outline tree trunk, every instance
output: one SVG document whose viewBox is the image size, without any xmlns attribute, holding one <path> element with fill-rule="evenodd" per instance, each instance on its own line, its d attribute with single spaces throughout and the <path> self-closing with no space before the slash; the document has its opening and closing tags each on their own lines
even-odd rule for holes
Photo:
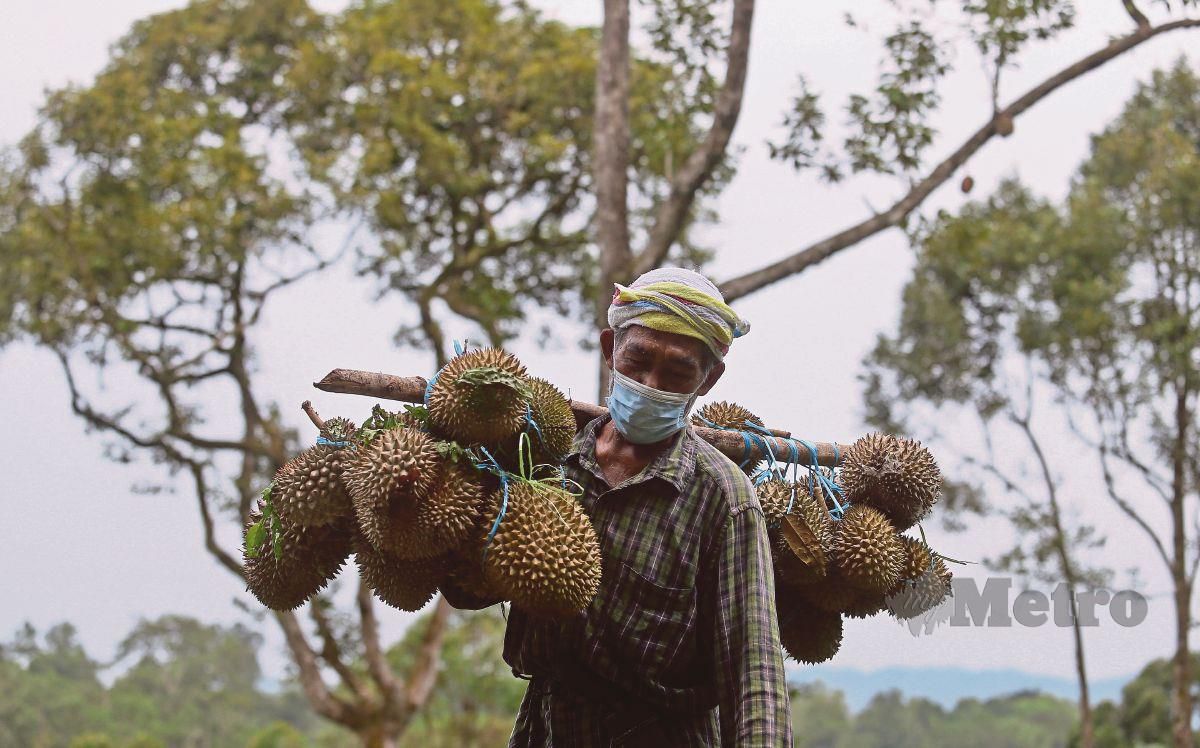
<svg viewBox="0 0 1200 748">
<path fill-rule="evenodd" d="M 1184 506 L 1187 490 L 1185 475 L 1187 456 L 1187 436 L 1190 419 L 1188 408 L 1189 391 L 1186 382 L 1177 390 L 1175 411 L 1176 435 L 1173 452 L 1172 541 L 1173 554 L 1171 567 L 1176 618 L 1176 636 L 1172 670 L 1172 737 L 1175 748 L 1193 748 L 1191 677 L 1190 648 L 1189 650 L 1191 583 L 1188 572 L 1187 545 Z"/>
<path fill-rule="evenodd" d="M 598 288 L 595 300 L 595 322 L 598 330 L 607 326 L 607 311 L 614 282 L 629 282 L 627 275 L 633 263 L 628 224 L 627 191 L 628 187 L 630 58 L 629 39 L 629 0 L 605 0 L 600 55 L 597 65 L 596 94 L 593 140 L 593 167 L 596 195 L 596 238 L 600 254 Z M 598 356 L 598 400 L 602 404 L 607 393 L 609 374 L 602 356 Z"/>
</svg>

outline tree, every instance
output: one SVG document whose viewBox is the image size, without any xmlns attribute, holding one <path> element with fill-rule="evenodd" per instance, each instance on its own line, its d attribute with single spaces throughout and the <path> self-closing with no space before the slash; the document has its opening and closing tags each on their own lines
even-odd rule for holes
<svg viewBox="0 0 1200 748">
<path fill-rule="evenodd" d="M 1056 212 L 1016 183 L 1006 182 L 985 202 L 965 206 L 956 216 L 946 215 L 913 233 L 919 252 L 913 277 L 904 290 L 899 326 L 893 335 L 881 335 L 869 356 L 863 377 L 869 425 L 887 432 L 939 435 L 938 423 L 978 424 L 984 454 L 977 454 L 961 427 L 950 437 L 933 436 L 945 455 L 955 455 L 962 464 L 953 474 L 972 474 L 1016 499 L 1014 504 L 993 500 L 986 504 L 972 491 L 950 492 L 944 505 L 954 529 L 963 529 L 962 521 L 971 514 L 999 513 L 1017 530 L 1013 549 L 986 562 L 992 569 L 1018 574 L 1046 587 L 1062 582 L 1069 602 L 1079 701 L 1082 746 L 1092 746 L 1092 720 L 1082 625 L 1077 609 L 1078 593 L 1105 584 L 1110 572 L 1085 564 L 1083 557 L 1104 543 L 1093 525 L 1072 521 L 1062 495 L 1062 470 L 1052 463 L 1046 421 L 1054 414 L 1038 412 L 1050 393 L 1050 371 L 1029 360 L 1027 339 L 1032 296 L 1024 286 L 1046 236 L 1060 230 Z"/>
<path fill-rule="evenodd" d="M 358 270 L 414 301 L 417 321 L 399 330 L 398 340 L 426 345 L 439 364 L 446 355 L 440 320 L 453 315 L 474 321 L 498 344 L 515 335 L 530 300 L 566 312 L 590 294 L 586 241 L 589 150 L 595 33 L 545 21 L 523 3 L 505 7 L 491 0 L 360 3 L 333 17 L 315 12 L 302 0 L 197 0 L 184 8 L 141 20 L 113 47 L 111 60 L 91 85 L 49 91 L 36 127 L 0 164 L 0 345 L 22 337 L 55 353 L 65 375 L 72 409 L 89 427 L 109 437 L 109 457 L 125 463 L 144 458 L 167 469 L 164 479 L 139 490 L 174 490 L 180 477 L 198 504 L 207 552 L 240 578 L 240 554 L 222 544 L 221 522 L 244 523 L 261 488 L 302 443 L 280 405 L 257 387 L 256 339 L 265 306 L 299 281 L 324 273 L 355 247 L 361 226 L 371 233 L 357 248 Z M 435 692 L 450 607 L 438 598 L 417 657 L 401 672 L 388 663 L 370 590 L 360 586 L 354 615 L 341 615 L 323 595 L 307 612 L 275 612 L 307 699 L 316 712 L 373 745 L 391 745 Z M 675 89 L 670 69 L 640 61 L 637 94 L 649 103 L 638 118 L 635 173 L 649 185 L 665 182 L 671 152 L 689 149 L 704 108 Z M 122 401 L 84 386 L 78 373 L 87 367 L 133 374 L 143 388 Z M 345 229 L 342 248 L 319 247 L 309 238 L 322 228 Z"/>
<path fill-rule="evenodd" d="M 1000 102 L 1005 72 L 1019 64 L 1021 53 L 1034 42 L 1050 40 L 1075 23 L 1076 7 L 1070 0 L 1014 0 L 1004 3 L 963 0 L 951 28 L 962 29 L 982 57 L 993 104 L 984 124 L 937 164 L 927 165 L 925 155 L 937 144 L 933 118 L 939 105 L 938 84 L 952 67 L 945 50 L 957 40 L 930 26 L 916 8 L 893 2 L 899 14 L 895 30 L 884 39 L 885 57 L 877 87 L 869 93 L 851 93 L 844 108 L 852 129 L 838 149 L 830 148 L 824 135 L 825 117 L 819 98 L 803 77 L 783 122 L 789 131 L 783 142 L 771 144 L 772 155 L 801 171 L 814 169 L 831 183 L 862 172 L 896 176 L 902 193 L 884 210 L 778 260 L 718 283 L 726 300 L 731 302 L 796 274 L 887 229 L 903 226 L 924 201 L 993 137 L 1010 135 L 1019 116 L 1070 82 L 1163 33 L 1200 27 L 1200 18 L 1173 17 L 1156 24 L 1130 0 L 1123 2 L 1135 28 L 1057 71 L 1005 105 Z M 627 158 L 630 139 L 629 70 L 630 0 L 606 0 L 597 76 L 595 142 L 596 241 L 599 247 L 599 285 L 594 305 L 594 323 L 601 328 L 613 282 L 624 282 L 663 263 L 684 227 L 696 200 L 725 162 L 741 108 L 755 0 L 734 0 L 720 7 L 729 9 L 727 34 L 720 28 L 714 4 L 697 0 L 645 0 L 655 15 L 650 27 L 655 50 L 675 65 L 681 78 L 712 99 L 712 114 L 706 137 L 680 158 L 665 190 L 633 203 L 634 213 L 651 217 L 639 225 L 630 221 Z M 724 61 L 724 81 L 715 85 L 711 68 Z M 607 372 L 600 362 L 599 395 L 607 393 Z M 1197 4 L 1187 0 L 1178 4 L 1160 3 L 1167 12 Z"/>
<path fill-rule="evenodd" d="M 950 376 L 946 391 L 929 398 L 955 399 L 955 382 L 988 383 L 1004 378 L 1001 349 L 974 332 L 993 323 L 989 312 L 999 311 L 997 325 L 1007 325 L 1014 350 L 1062 408 L 1076 435 L 1096 456 L 1108 497 L 1145 537 L 1172 580 L 1176 632 L 1171 694 L 1172 742 L 1177 746 L 1191 746 L 1193 702 L 1190 651 L 1191 595 L 1200 558 L 1192 520 L 1200 474 L 1194 410 L 1200 385 L 1200 221 L 1193 210 L 1200 200 L 1200 79 L 1181 60 L 1171 71 L 1156 71 L 1128 103 L 1120 117 L 1097 137 L 1063 207 L 1042 204 L 1032 211 L 1027 191 L 1010 184 L 986 204 L 967 207 L 960 216 L 942 216 L 923 241 L 921 250 L 957 240 L 957 251 L 969 255 L 988 252 L 980 277 L 933 281 L 923 256 L 906 298 L 906 313 L 931 323 L 920 334 L 938 350 L 923 359 L 949 371 L 967 370 L 968 377 Z M 902 349 L 891 343 L 885 366 L 915 381 L 900 362 Z M 1007 305 L 994 311 L 985 305 L 996 299 Z M 926 314 L 921 310 L 938 307 L 942 315 Z M 900 336 L 910 344 L 912 330 Z"/>
</svg>

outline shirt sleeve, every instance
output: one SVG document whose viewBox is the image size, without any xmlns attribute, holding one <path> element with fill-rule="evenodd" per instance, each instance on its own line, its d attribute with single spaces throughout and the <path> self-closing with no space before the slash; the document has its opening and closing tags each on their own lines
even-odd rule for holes
<svg viewBox="0 0 1200 748">
<path fill-rule="evenodd" d="M 788 695 L 775 606 L 773 568 L 765 517 L 757 502 L 737 502 L 728 518 L 715 570 L 716 587 L 713 628 L 716 650 L 716 681 L 722 746 L 765 746 L 790 748 L 792 741 Z"/>
</svg>

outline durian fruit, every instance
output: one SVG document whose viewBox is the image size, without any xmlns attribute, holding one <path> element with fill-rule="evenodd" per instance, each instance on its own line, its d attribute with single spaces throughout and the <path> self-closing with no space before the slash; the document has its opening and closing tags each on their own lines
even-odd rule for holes
<svg viewBox="0 0 1200 748">
<path fill-rule="evenodd" d="M 310 597 L 321 590 L 338 574 L 351 551 L 354 531 L 352 520 L 345 518 L 323 526 L 301 526 L 279 521 L 280 556 L 277 560 L 274 551 L 274 539 L 269 522 L 265 539 L 259 547 L 255 556 L 249 556 L 245 544 L 245 532 L 262 519 L 264 509 L 262 500 L 251 513 L 243 535 L 243 572 L 249 591 L 265 606 L 274 610 L 291 610 L 300 606 Z"/>
<path fill-rule="evenodd" d="M 834 571 L 822 579 L 816 582 L 796 587 L 796 591 L 801 599 L 813 607 L 825 611 L 838 613 L 851 606 L 858 597 L 862 594 L 862 590 L 850 585 L 844 577 Z"/>
<path fill-rule="evenodd" d="M 551 617 L 569 615 L 585 609 L 598 591 L 601 575 L 601 559 L 598 538 L 589 518 L 575 498 L 557 485 L 511 480 L 508 487 L 508 504 L 496 533 L 486 547 L 484 575 L 487 582 L 518 606 L 535 615 Z M 501 508 L 502 489 L 491 494 L 485 518 L 494 518 Z"/>
<path fill-rule="evenodd" d="M 526 424 L 526 404 L 530 395 L 526 368 L 517 358 L 497 347 L 469 351 L 457 356 L 438 372 L 430 392 L 428 402 L 430 426 L 438 432 L 460 443 L 496 445 L 505 443 L 519 433 Z"/>
<path fill-rule="evenodd" d="M 534 442 L 535 458 L 540 462 L 558 462 L 571 450 L 576 433 L 576 421 L 570 402 L 562 392 L 546 379 L 531 377 L 528 381 L 531 390 L 530 407 L 532 415 L 540 431 L 540 439 L 536 434 L 530 435 Z"/>
<path fill-rule="evenodd" d="M 355 506 L 359 526 L 367 540 L 377 549 L 404 559 L 429 558 L 443 554 L 462 543 L 478 526 L 483 499 L 482 488 L 477 471 L 462 463 L 442 462 L 428 485 L 422 491 L 411 496 L 397 496 L 381 504 L 358 502 Z"/>
<path fill-rule="evenodd" d="M 522 427 L 528 435 L 529 458 L 534 465 L 560 463 L 572 447 L 577 429 L 574 413 L 566 396 L 546 379 L 531 377 L 526 380 L 531 394 L 529 402 L 530 416 L 537 425 L 536 429 L 523 423 Z M 497 456 L 504 466 L 514 471 L 518 471 L 520 433 L 498 445 Z"/>
<path fill-rule="evenodd" d="M 411 496 L 425 489 L 431 483 L 439 464 L 438 454 L 433 439 L 427 434 L 412 427 L 399 427 L 376 435 L 370 444 L 358 447 L 344 468 L 343 479 L 357 510 L 362 506 L 382 507 L 394 496 Z"/>
<path fill-rule="evenodd" d="M 740 405 L 725 401 L 704 404 L 691 418 L 692 424 L 701 427 L 711 427 L 705 420 L 714 424 L 719 427 L 746 430 L 746 420 L 758 426 L 764 426 L 763 421 L 752 412 Z"/>
<path fill-rule="evenodd" d="M 875 432 L 858 439 L 848 450 L 842 465 L 841 478 L 847 496 L 852 502 L 873 506 L 885 514 L 898 532 L 903 532 L 927 515 L 938 499 L 941 489 L 941 476 L 933 455 L 916 440 L 904 439 Z"/>
<path fill-rule="evenodd" d="M 776 576 L 793 584 L 806 584 L 818 582 L 826 576 L 830 558 L 833 553 L 834 525 L 828 512 L 812 498 L 803 484 L 796 484 L 797 494 L 790 514 L 793 519 L 798 520 L 813 534 L 822 551 L 823 564 L 814 564 L 797 556 L 787 538 L 782 524 L 769 530 L 772 545 Z"/>
<path fill-rule="evenodd" d="M 860 590 L 850 603 L 843 607 L 840 612 L 846 617 L 855 618 L 867 618 L 878 614 L 888 609 L 888 597 L 887 593 Z"/>
<path fill-rule="evenodd" d="M 439 582 L 446 573 L 448 557 L 444 556 L 425 559 L 402 559 L 372 547 L 360 534 L 355 543 L 355 556 L 360 575 L 363 581 L 381 601 L 390 606 L 406 611 L 416 611 L 423 607 L 436 593 Z"/>
<path fill-rule="evenodd" d="M 932 562 L 928 569 L 914 579 L 904 580 L 892 591 L 887 596 L 887 607 L 890 613 L 900 620 L 906 620 L 922 614 L 936 607 L 952 594 L 952 575 L 942 558 L 938 557 L 934 554 Z"/>
<path fill-rule="evenodd" d="M 902 580 L 914 580 L 927 571 L 932 563 L 931 552 L 928 546 L 921 541 L 911 537 L 900 535 L 898 539 L 904 548 L 904 565 L 900 576 Z"/>
<path fill-rule="evenodd" d="M 506 598 L 502 592 L 487 580 L 484 573 L 483 548 L 482 540 L 487 535 L 482 535 L 477 539 L 472 539 L 450 552 L 448 566 L 448 579 L 454 586 L 472 596 L 489 600 Z"/>
<path fill-rule="evenodd" d="M 785 609 L 777 609 L 780 638 L 786 654 L 798 662 L 816 664 L 831 659 L 840 649 L 843 633 L 843 620 L 839 613 L 820 609 L 797 600 Z"/>
<path fill-rule="evenodd" d="M 834 540 L 834 564 L 848 583 L 861 589 L 882 593 L 893 587 L 900 578 L 904 566 L 905 550 L 891 524 L 881 512 L 869 506 L 852 505 L 836 525 Z"/>
<path fill-rule="evenodd" d="M 319 444 L 305 450 L 281 466 L 274 476 L 273 505 L 281 519 L 296 525 L 317 526 L 327 524 L 352 513 L 351 497 L 343 479 L 345 466 L 354 458 L 354 448 Z M 352 423 L 343 419 L 330 419 L 321 435 L 332 441 L 350 441 L 356 428 Z"/>
<path fill-rule="evenodd" d="M 788 510 L 789 501 L 793 504 L 793 510 L 796 503 L 800 501 L 802 488 L 795 486 L 795 498 L 793 502 L 793 484 L 787 481 L 776 478 L 772 478 L 756 485 L 756 490 L 762 510 L 769 526 L 776 526 Z"/>
</svg>

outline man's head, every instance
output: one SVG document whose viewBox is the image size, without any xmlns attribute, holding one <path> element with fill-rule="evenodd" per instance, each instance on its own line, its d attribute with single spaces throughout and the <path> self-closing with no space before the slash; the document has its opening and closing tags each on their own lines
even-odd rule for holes
<svg viewBox="0 0 1200 748">
<path fill-rule="evenodd" d="M 695 397 L 706 394 L 725 371 L 724 356 L 731 341 L 748 330 L 749 325 L 725 305 L 719 290 L 704 275 L 680 268 L 664 268 L 643 275 L 627 287 L 618 284 L 608 314 L 610 328 L 601 332 L 601 345 L 607 363 L 614 372 L 614 394 L 609 407 L 619 431 L 635 442 L 658 441 L 650 437 L 668 435 L 684 426 L 684 417 Z"/>
</svg>

